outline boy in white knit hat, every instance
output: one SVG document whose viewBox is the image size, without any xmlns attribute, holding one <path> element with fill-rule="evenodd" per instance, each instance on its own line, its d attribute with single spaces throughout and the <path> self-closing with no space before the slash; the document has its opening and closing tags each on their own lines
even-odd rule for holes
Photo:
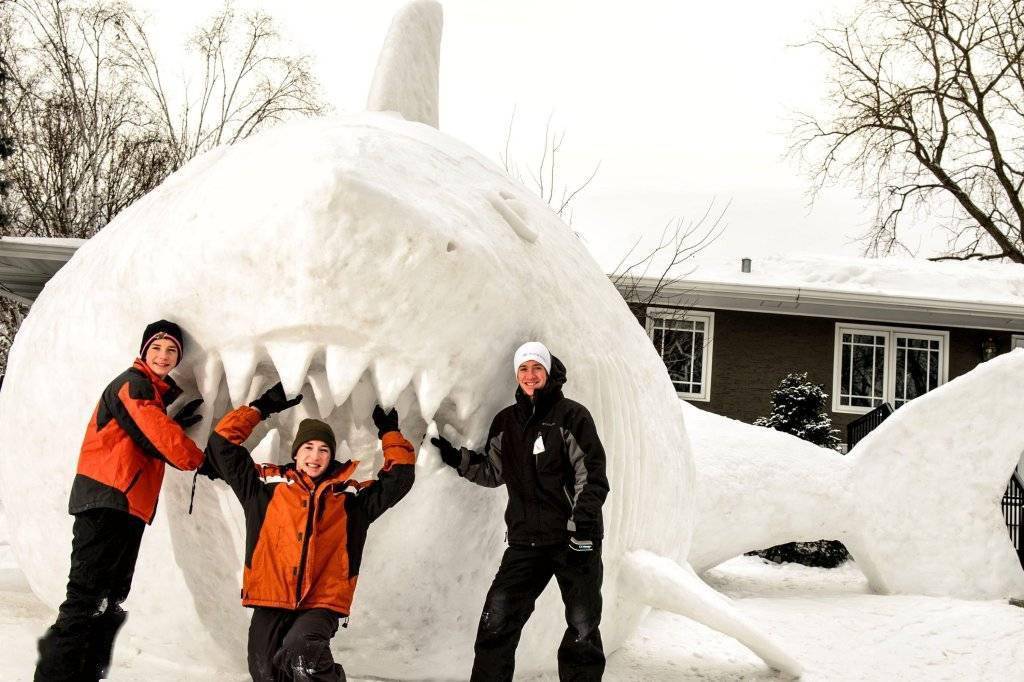
<svg viewBox="0 0 1024 682">
<path fill-rule="evenodd" d="M 471 680 L 493 682 L 512 680 L 518 641 L 536 600 L 554 575 L 566 606 L 567 628 L 558 651 L 560 679 L 601 680 L 605 662 L 600 634 L 602 565 L 600 544 L 603 535 L 602 506 L 609 489 L 605 471 L 605 454 L 592 417 L 584 406 L 563 396 L 566 368 L 541 342 L 533 341 L 521 345 L 514 354 L 513 367 L 518 384 L 515 403 L 495 415 L 482 453 L 456 447 L 443 438 L 432 438 L 444 461 L 468 481 L 487 487 L 506 486 L 508 492 L 507 523 L 509 544 L 487 596 L 478 629 Z"/>
</svg>

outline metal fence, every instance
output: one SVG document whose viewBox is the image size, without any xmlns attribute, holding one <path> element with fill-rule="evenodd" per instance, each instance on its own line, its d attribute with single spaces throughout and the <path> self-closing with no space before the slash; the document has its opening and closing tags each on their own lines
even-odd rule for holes
<svg viewBox="0 0 1024 682">
<path fill-rule="evenodd" d="M 1015 471 L 1010 480 L 1002 501 L 1002 508 L 1004 516 L 1012 541 L 1022 565 L 1024 567 L 1024 485 Z"/>
<path fill-rule="evenodd" d="M 888 403 L 882 403 L 882 404 L 847 425 L 847 445 L 848 451 L 853 449 L 853 447 L 886 419 L 893 411 L 893 407 Z"/>
</svg>

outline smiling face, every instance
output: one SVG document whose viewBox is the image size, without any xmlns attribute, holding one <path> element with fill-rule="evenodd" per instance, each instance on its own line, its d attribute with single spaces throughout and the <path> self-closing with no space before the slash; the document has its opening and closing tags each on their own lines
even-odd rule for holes
<svg viewBox="0 0 1024 682">
<path fill-rule="evenodd" d="M 547 382 L 548 374 L 545 368 L 539 362 L 532 360 L 528 360 L 520 364 L 517 370 L 517 382 L 524 393 L 531 398 L 534 396 L 535 392 L 543 388 Z"/>
<path fill-rule="evenodd" d="M 333 457 L 330 447 L 325 442 L 318 440 L 310 440 L 302 444 L 295 453 L 296 469 L 315 480 L 325 472 Z"/>
<path fill-rule="evenodd" d="M 145 354 L 144 361 L 151 371 L 159 377 L 164 378 L 179 363 L 179 349 L 177 343 L 170 339 L 165 338 L 155 340 L 148 345 Z"/>
</svg>

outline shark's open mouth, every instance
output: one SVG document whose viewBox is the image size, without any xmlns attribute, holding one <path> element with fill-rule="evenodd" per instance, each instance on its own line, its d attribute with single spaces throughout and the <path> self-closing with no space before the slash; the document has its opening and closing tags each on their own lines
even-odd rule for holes
<svg viewBox="0 0 1024 682">
<path fill-rule="evenodd" d="M 215 420 L 234 407 L 249 403 L 280 380 L 288 397 L 301 393 L 304 399 L 298 406 L 274 415 L 260 424 L 246 443 L 256 461 L 283 463 L 289 461 L 291 442 L 299 422 L 305 418 L 318 418 L 330 424 L 338 441 L 337 458 L 370 461 L 381 446 L 371 416 L 375 404 L 398 409 L 401 431 L 412 443 L 419 444 L 428 432 L 441 432 L 460 443 L 472 444 L 472 436 L 479 428 L 479 405 L 457 386 L 430 372 L 384 357 L 368 358 L 362 353 L 337 346 L 306 343 L 274 342 L 260 346 L 236 347 L 211 351 L 193 365 L 194 385 L 184 371 L 180 382 L 186 393 L 198 392 L 205 400 L 204 412 Z M 197 428 L 211 429 L 215 422 Z"/>
</svg>

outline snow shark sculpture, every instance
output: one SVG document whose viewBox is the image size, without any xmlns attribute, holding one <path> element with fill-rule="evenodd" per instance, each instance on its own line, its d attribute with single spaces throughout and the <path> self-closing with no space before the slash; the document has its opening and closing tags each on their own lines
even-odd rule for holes
<svg viewBox="0 0 1024 682">
<path fill-rule="evenodd" d="M 507 358 L 525 339 L 542 338 L 569 366 L 568 394 L 590 407 L 605 444 L 613 490 L 606 505 L 604 636 L 609 652 L 620 646 L 653 603 L 682 612 L 738 638 L 772 665 L 796 674 L 800 667 L 685 566 L 693 522 L 693 466 L 679 404 L 660 359 L 611 283 L 571 231 L 540 201 L 482 155 L 435 130 L 440 6 L 417 1 L 396 19 L 378 68 L 369 108 L 400 108 L 395 114 L 379 112 L 291 124 L 196 159 L 125 211 L 82 248 L 42 292 L 16 339 L 0 404 L 0 494 L 7 504 L 16 555 L 36 594 L 55 607 L 63 597 L 71 525 L 65 506 L 81 435 L 100 389 L 131 357 L 139 329 L 153 318 L 174 318 L 189 334 L 185 363 L 175 372 L 186 392 L 204 396 L 206 420 L 193 431 L 200 440 L 217 417 L 281 378 L 288 392 L 307 396 L 301 406 L 264 425 L 250 441 L 260 459 L 283 459 L 296 421 L 311 412 L 330 422 L 339 434 L 340 456 L 356 455 L 373 471 L 376 440 L 368 419 L 373 403 L 396 404 L 412 441 L 440 426 L 471 446 L 515 389 Z M 350 629 L 335 641 L 350 672 L 378 677 L 463 677 L 468 672 L 478 612 L 502 550 L 502 495 L 462 483 L 431 452 L 422 452 L 413 493 L 372 528 Z M 236 603 L 243 537 L 240 511 L 225 487 L 202 482 L 195 516 L 185 516 L 190 476 L 167 477 L 157 520 L 145 537 L 129 608 L 137 614 L 125 628 L 157 655 L 240 663 L 248 613 Z M 564 620 L 551 589 L 523 635 L 521 671 L 551 670 Z"/>
<path fill-rule="evenodd" d="M 689 561 L 699 571 L 747 551 L 792 541 L 839 539 L 846 545 L 876 592 L 988 599 L 1024 594 L 1024 573 L 1010 540 L 999 505 L 1008 481 L 1024 450 L 1024 434 L 1019 411 L 1024 397 L 1024 350 L 985 362 L 972 371 L 904 405 L 844 457 L 783 434 L 740 423 L 685 405 L 684 413 L 695 456 L 697 520 Z"/>
</svg>

